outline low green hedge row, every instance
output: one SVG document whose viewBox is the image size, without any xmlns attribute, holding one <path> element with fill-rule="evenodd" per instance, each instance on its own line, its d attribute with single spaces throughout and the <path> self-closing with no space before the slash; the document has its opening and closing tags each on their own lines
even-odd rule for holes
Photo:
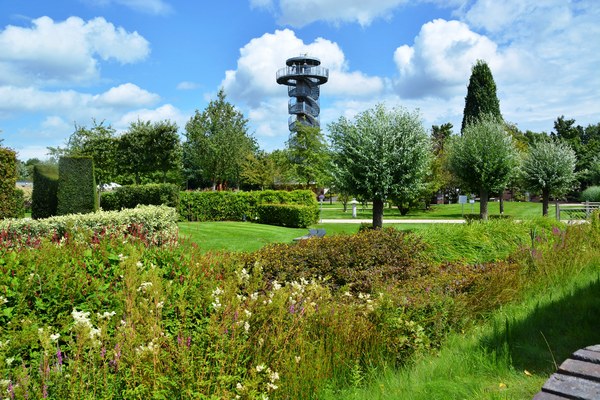
<svg viewBox="0 0 600 400">
<path fill-rule="evenodd" d="M 278 225 L 289 227 L 301 228 L 305 228 L 318 222 L 319 214 L 318 208 L 304 205 L 286 204 L 262 204 L 257 206 L 258 222 L 263 224 Z"/>
<path fill-rule="evenodd" d="M 58 166 L 50 164 L 36 164 L 33 168 L 32 214 L 32 218 L 37 219 L 46 218 L 57 215 L 58 199 Z"/>
<path fill-rule="evenodd" d="M 600 202 L 600 186 L 590 186 L 583 191 L 580 196 L 580 200 L 583 202 L 587 201 L 592 202 Z"/>
<path fill-rule="evenodd" d="M 173 184 L 148 184 L 144 185 L 133 185 L 123 186 L 109 192 L 103 192 L 101 195 L 101 208 L 106 211 L 115 210 L 119 210 L 129 208 L 134 208 L 138 205 L 165 205 L 170 207 L 177 208 L 179 201 L 180 190 L 178 186 Z"/>
<path fill-rule="evenodd" d="M 43 238 L 58 242 L 64 239 L 70 239 L 79 237 L 92 242 L 100 236 L 134 236 L 150 243 L 158 245 L 175 241 L 178 236 L 178 229 L 177 225 L 178 217 L 175 209 L 167 206 L 139 206 L 134 209 L 127 209 L 120 211 L 99 211 L 95 213 L 81 214 L 72 214 L 35 220 L 29 219 L 7 219 L 0 222 L 0 247 L 36 246 Z"/>
<path fill-rule="evenodd" d="M 178 210 L 182 219 L 190 221 L 231 221 L 254 220 L 259 219 L 257 206 L 263 204 L 292 204 L 306 206 L 312 208 L 317 212 L 318 206 L 314 193 L 309 190 L 283 191 L 266 190 L 268 191 L 244 192 L 181 192 Z"/>
</svg>

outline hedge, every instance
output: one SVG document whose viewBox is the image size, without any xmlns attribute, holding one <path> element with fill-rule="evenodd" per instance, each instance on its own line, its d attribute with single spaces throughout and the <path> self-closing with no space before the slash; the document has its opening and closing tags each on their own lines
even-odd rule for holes
<svg viewBox="0 0 600 400">
<path fill-rule="evenodd" d="M 111 191 L 102 193 L 101 198 L 100 205 L 103 210 L 119 210 L 129 208 L 134 208 L 138 205 L 165 205 L 171 207 L 178 208 L 180 191 L 178 186 L 173 184 L 147 184 L 145 185 L 133 185 L 123 186 Z"/>
<path fill-rule="evenodd" d="M 311 190 L 282 191 L 269 190 L 265 191 L 245 192 L 218 192 L 214 191 L 208 192 L 181 192 L 178 210 L 180 215 L 184 220 L 195 221 L 241 221 L 245 219 L 252 220 L 258 219 L 257 206 L 261 204 L 293 204 L 311 207 L 318 211 L 318 204 L 314 194 Z"/>
<path fill-rule="evenodd" d="M 31 212 L 34 219 L 46 218 L 57 215 L 58 193 L 58 167 L 54 165 L 38 164 L 33 166 L 33 184 Z"/>
<path fill-rule="evenodd" d="M 262 204 L 257 206 L 258 222 L 263 224 L 278 225 L 297 228 L 305 228 L 317 222 L 319 218 L 319 208 L 302 205 L 288 204 Z"/>
<path fill-rule="evenodd" d="M 21 246 L 37 246 L 43 238 L 57 242 L 63 239 L 75 239 L 80 238 L 87 243 L 92 242 L 100 236 L 133 236 L 144 240 L 151 244 L 171 243 L 177 240 L 178 233 L 177 220 L 177 213 L 174 208 L 163 206 L 139 206 L 134 209 L 128 209 L 120 211 L 99 211 L 95 213 L 79 214 L 72 214 L 35 220 L 31 219 L 7 219 L 0 222 L 0 247 L 17 248 Z"/>
<path fill-rule="evenodd" d="M 15 194 L 16 180 L 17 173 L 16 170 L 16 153 L 10 149 L 4 148 L 0 148 L 0 219 L 7 218 L 16 217 L 18 213 Z"/>
<path fill-rule="evenodd" d="M 600 186 L 590 186 L 583 191 L 580 196 L 580 200 L 583 202 L 587 201 L 594 202 L 600 202 Z"/>
<path fill-rule="evenodd" d="M 58 199 L 57 212 L 58 215 L 63 215 L 75 213 L 88 213 L 98 210 L 98 202 L 97 191 L 94 174 L 93 159 L 90 157 L 60 157 L 59 162 Z"/>
</svg>

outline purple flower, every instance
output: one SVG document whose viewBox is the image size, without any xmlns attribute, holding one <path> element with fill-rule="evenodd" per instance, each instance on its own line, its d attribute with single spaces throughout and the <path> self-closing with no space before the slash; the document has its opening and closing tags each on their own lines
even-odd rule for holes
<svg viewBox="0 0 600 400">
<path fill-rule="evenodd" d="M 294 314 L 295 312 L 295 308 L 294 304 L 291 304 L 289 308 L 289 312 L 290 314 Z"/>
<path fill-rule="evenodd" d="M 190 335 L 187 339 L 187 340 L 186 344 L 188 348 L 191 348 L 191 337 Z"/>
<path fill-rule="evenodd" d="M 104 359 L 106 352 L 106 348 L 103 346 L 101 350 L 101 354 L 100 354 L 102 359 Z"/>
<path fill-rule="evenodd" d="M 57 352 L 56 354 L 57 358 L 57 362 L 59 366 L 62 366 L 63 364 L 63 355 L 61 351 L 60 347 L 57 347 Z"/>
</svg>

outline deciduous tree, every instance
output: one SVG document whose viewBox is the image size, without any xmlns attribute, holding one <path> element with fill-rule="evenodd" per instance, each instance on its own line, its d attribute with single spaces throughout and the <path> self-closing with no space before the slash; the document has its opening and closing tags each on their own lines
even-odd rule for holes
<svg viewBox="0 0 600 400">
<path fill-rule="evenodd" d="M 577 159 L 574 151 L 565 143 L 550 141 L 541 141 L 533 144 L 524 158 L 521 174 L 525 187 L 531 191 L 542 191 L 543 205 L 542 211 L 544 216 L 548 216 L 548 207 L 550 194 L 556 196 L 565 193 L 572 188 L 573 184 L 576 180 L 575 169 Z"/>
<path fill-rule="evenodd" d="M 516 168 L 518 164 L 518 154 L 511 136 L 505 130 L 504 124 L 492 116 L 487 116 L 474 123 L 468 124 L 460 137 L 453 137 L 448 147 L 448 164 L 450 169 L 462 182 L 465 189 L 480 193 L 480 215 L 483 220 L 487 220 L 488 214 L 488 200 L 489 194 L 504 189 L 512 175 L 516 172 Z"/>
<path fill-rule="evenodd" d="M 363 196 L 373 201 L 373 227 L 380 228 L 383 222 L 384 200 L 417 194 L 421 188 L 429 157 L 429 139 L 418 114 L 409 112 L 403 109 L 388 109 L 383 105 L 377 105 L 375 108 L 362 112 L 352 121 L 343 117 L 329 126 L 335 177 L 341 189 L 358 196 Z"/>
</svg>

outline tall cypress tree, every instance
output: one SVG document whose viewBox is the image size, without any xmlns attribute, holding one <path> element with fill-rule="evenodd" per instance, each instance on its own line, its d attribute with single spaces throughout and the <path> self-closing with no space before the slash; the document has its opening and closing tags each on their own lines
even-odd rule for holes
<svg viewBox="0 0 600 400">
<path fill-rule="evenodd" d="M 498 121 L 502 121 L 502 117 L 500 110 L 499 101 L 496 94 L 496 86 L 491 71 L 485 61 L 481 60 L 477 60 L 476 64 L 472 67 L 472 71 L 465 99 L 465 105 L 461 129 L 462 134 L 467 124 L 475 122 L 485 115 L 495 117 Z"/>
</svg>

